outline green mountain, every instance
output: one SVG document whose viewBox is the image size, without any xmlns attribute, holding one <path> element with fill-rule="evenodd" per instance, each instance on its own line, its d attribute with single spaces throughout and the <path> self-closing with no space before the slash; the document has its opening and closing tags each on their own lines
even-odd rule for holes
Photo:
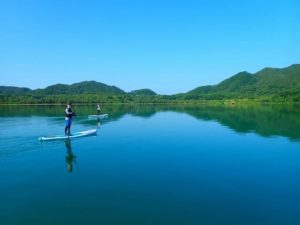
<svg viewBox="0 0 300 225">
<path fill-rule="evenodd" d="M 62 84 L 58 84 L 49 86 L 44 89 L 38 89 L 34 91 L 34 94 L 47 95 L 51 95 L 70 94 L 78 95 L 83 94 L 93 94 L 114 95 L 121 95 L 126 93 L 121 89 L 117 87 L 113 86 L 106 85 L 106 84 L 94 81 L 82 81 L 84 82 L 75 83 L 71 85 Z"/>
<path fill-rule="evenodd" d="M 155 92 L 149 89 L 138 89 L 140 90 L 135 90 L 128 93 L 128 94 L 132 95 L 136 95 L 137 97 L 137 95 L 142 96 L 153 96 L 157 95 Z"/>
<path fill-rule="evenodd" d="M 39 95 L 43 95 L 60 94 L 66 94 L 70 91 L 69 90 L 70 85 L 62 84 L 57 84 L 49 86 L 44 89 L 37 89 L 33 91 L 34 94 Z"/>
<path fill-rule="evenodd" d="M 229 97 L 242 98 L 248 97 L 253 98 L 261 96 L 282 96 L 290 94 L 296 94 L 300 93 L 300 64 L 295 64 L 285 68 L 281 69 L 275 68 L 266 68 L 258 72 L 253 74 L 246 72 L 241 72 L 227 79 L 216 85 L 198 87 L 186 93 L 186 96 L 197 98 L 220 98 L 220 99 Z"/>
<path fill-rule="evenodd" d="M 32 90 L 28 88 L 21 87 L 5 86 L 0 86 L 0 95 L 25 95 L 31 93 Z"/>
<path fill-rule="evenodd" d="M 173 95 L 158 95 L 153 91 L 149 89 L 143 89 L 132 91 L 128 93 L 117 87 L 94 81 L 87 81 L 71 84 L 73 85 L 59 84 L 49 86 L 44 89 L 40 89 L 32 90 L 28 88 L 20 88 L 16 87 L 0 86 L 0 103 L 58 103 L 65 102 L 70 99 L 80 103 L 108 102 L 135 103 L 163 103 L 176 102 L 180 103 L 190 101 L 200 102 L 202 100 L 225 100 L 248 99 L 263 102 L 276 102 L 280 103 L 291 102 L 296 102 L 300 103 L 300 64 L 295 64 L 288 67 L 280 69 L 276 68 L 266 68 L 253 74 L 243 71 L 223 81 L 216 85 L 209 85 L 196 88 L 186 93 Z"/>
</svg>

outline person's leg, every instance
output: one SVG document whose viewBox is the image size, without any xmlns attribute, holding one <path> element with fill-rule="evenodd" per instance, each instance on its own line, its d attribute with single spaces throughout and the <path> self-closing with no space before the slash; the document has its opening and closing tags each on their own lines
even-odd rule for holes
<svg viewBox="0 0 300 225">
<path fill-rule="evenodd" d="M 68 133 L 70 136 L 71 132 L 72 119 L 69 119 Z"/>
<path fill-rule="evenodd" d="M 66 124 L 65 129 L 65 134 L 68 135 L 70 134 L 70 119 L 66 119 L 68 120 L 65 120 Z"/>
<path fill-rule="evenodd" d="M 69 120 L 65 119 L 65 135 L 69 134 L 68 133 L 68 121 Z"/>
</svg>

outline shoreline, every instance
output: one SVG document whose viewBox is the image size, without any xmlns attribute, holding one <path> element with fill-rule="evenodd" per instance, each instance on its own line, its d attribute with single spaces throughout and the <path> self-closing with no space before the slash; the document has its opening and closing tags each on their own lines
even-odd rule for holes
<svg viewBox="0 0 300 225">
<path fill-rule="evenodd" d="M 105 102 L 99 104 L 104 105 L 190 105 L 194 106 L 201 105 L 211 105 L 209 106 L 218 105 L 230 106 L 241 105 L 246 105 L 244 106 L 251 105 L 300 105 L 300 102 L 262 102 L 258 101 L 240 100 L 209 100 L 205 101 L 194 101 L 188 102 L 190 101 L 182 102 L 144 102 L 146 103 L 138 102 L 117 102 L 109 103 Z M 0 103 L 0 107 L 3 106 L 64 106 L 67 104 L 63 103 Z M 79 103 L 73 102 L 73 104 L 80 106 L 86 106 L 98 104 L 99 103 Z"/>
</svg>

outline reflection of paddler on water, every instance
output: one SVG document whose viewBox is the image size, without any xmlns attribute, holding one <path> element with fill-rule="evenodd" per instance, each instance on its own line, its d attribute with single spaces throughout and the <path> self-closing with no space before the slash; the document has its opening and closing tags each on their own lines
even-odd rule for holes
<svg viewBox="0 0 300 225">
<path fill-rule="evenodd" d="M 100 122 L 100 118 L 97 118 L 97 127 L 99 130 L 101 123 Z"/>
<path fill-rule="evenodd" d="M 70 138 L 69 140 L 68 138 L 65 142 L 66 150 L 66 160 L 67 168 L 68 172 L 72 172 L 73 170 L 73 163 L 75 163 L 75 162 L 77 155 L 76 157 L 72 151 L 71 142 Z"/>
</svg>

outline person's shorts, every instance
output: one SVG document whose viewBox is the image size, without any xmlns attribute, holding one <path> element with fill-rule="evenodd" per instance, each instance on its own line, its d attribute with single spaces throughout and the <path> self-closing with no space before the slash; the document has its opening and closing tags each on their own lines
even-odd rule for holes
<svg viewBox="0 0 300 225">
<path fill-rule="evenodd" d="M 65 122 L 66 127 L 67 126 L 71 126 L 72 122 L 72 119 L 67 119 L 66 117 Z"/>
</svg>

